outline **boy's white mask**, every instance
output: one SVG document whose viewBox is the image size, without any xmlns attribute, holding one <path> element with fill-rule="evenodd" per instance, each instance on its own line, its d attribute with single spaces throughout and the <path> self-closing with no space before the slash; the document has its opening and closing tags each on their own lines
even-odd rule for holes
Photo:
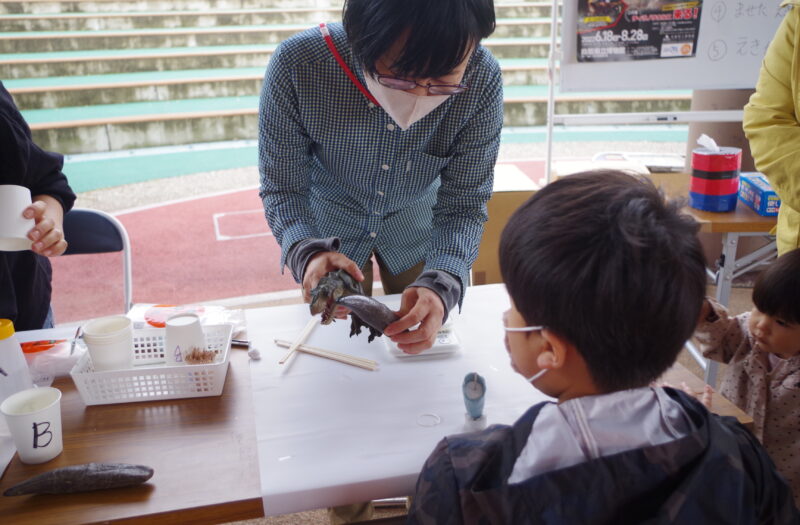
<svg viewBox="0 0 800 525">
<path fill-rule="evenodd" d="M 405 131 L 413 124 L 426 116 L 447 100 L 452 95 L 437 95 L 419 96 L 400 90 L 389 88 L 381 84 L 369 74 L 365 74 L 366 85 L 370 92 L 401 129 Z"/>
<path fill-rule="evenodd" d="M 540 331 L 546 328 L 542 325 L 535 326 L 519 327 L 516 328 L 504 327 L 504 330 L 508 332 L 529 332 Z M 549 369 L 543 369 L 535 374 L 525 379 L 529 382 L 532 383 L 537 380 L 545 374 Z"/>
<path fill-rule="evenodd" d="M 527 382 L 532 383 L 537 380 L 541 377 L 547 372 L 548 372 L 548 369 L 543 369 L 541 370 L 535 374 L 527 378 L 526 377 Z"/>
</svg>

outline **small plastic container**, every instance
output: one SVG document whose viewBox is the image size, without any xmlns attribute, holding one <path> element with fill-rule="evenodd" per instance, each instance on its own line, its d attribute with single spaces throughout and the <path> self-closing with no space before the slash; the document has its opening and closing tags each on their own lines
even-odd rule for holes
<svg viewBox="0 0 800 525">
<path fill-rule="evenodd" d="M 33 387 L 32 377 L 21 347 L 16 339 L 13 323 L 10 319 L 0 319 L 0 402 L 14 393 Z"/>
<path fill-rule="evenodd" d="M 16 339 L 13 323 L 10 319 L 0 319 L 0 403 L 13 394 L 33 387 L 33 380 L 21 347 Z M 0 433 L 4 434 L 8 433 L 5 419 L 0 416 Z"/>
</svg>

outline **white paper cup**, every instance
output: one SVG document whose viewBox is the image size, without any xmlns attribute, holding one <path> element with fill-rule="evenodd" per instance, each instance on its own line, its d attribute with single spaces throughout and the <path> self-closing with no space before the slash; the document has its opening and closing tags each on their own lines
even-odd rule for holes
<svg viewBox="0 0 800 525">
<path fill-rule="evenodd" d="M 206 345 L 205 338 L 199 316 L 191 313 L 183 313 L 172 316 L 168 319 L 165 326 L 166 331 L 165 338 L 165 360 L 168 365 L 186 364 L 186 356 L 196 349 L 203 351 L 206 349 Z"/>
<path fill-rule="evenodd" d="M 26 187 L 15 185 L 0 185 L 0 251 L 22 251 L 31 249 L 32 241 L 27 238 L 27 234 L 35 225 L 34 219 L 26 219 L 22 216 L 23 210 L 32 203 L 30 190 Z"/>
<path fill-rule="evenodd" d="M 103 371 L 133 368 L 133 331 L 132 322 L 127 316 L 119 316 L 112 316 L 95 319 L 83 326 L 83 339 L 86 345 L 95 371 Z"/>
<path fill-rule="evenodd" d="M 36 464 L 48 461 L 59 455 L 63 449 L 60 402 L 62 393 L 58 389 L 50 387 L 41 387 L 23 390 L 6 398 L 0 405 L 0 409 L 6 421 L 21 461 L 28 464 Z"/>
</svg>

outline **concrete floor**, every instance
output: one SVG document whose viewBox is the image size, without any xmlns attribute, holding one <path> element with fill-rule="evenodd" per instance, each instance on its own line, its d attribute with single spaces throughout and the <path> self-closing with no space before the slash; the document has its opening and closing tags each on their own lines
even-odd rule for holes
<svg viewBox="0 0 800 525">
<path fill-rule="evenodd" d="M 225 525 L 330 525 L 327 512 L 324 508 L 316 510 L 265 518 L 232 522 Z M 406 514 L 405 508 L 400 506 L 392 507 L 376 509 L 373 518 L 374 520 L 383 519 L 395 516 L 400 517 Z"/>
</svg>

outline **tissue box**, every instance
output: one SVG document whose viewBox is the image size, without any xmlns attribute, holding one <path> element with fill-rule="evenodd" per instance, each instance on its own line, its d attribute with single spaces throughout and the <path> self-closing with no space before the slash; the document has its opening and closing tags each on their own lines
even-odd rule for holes
<svg viewBox="0 0 800 525">
<path fill-rule="evenodd" d="M 740 185 L 738 198 L 750 207 L 760 215 L 765 216 L 777 216 L 780 205 L 780 200 L 776 193 L 772 188 L 768 180 L 763 174 L 756 172 L 744 172 L 740 174 Z"/>
</svg>

